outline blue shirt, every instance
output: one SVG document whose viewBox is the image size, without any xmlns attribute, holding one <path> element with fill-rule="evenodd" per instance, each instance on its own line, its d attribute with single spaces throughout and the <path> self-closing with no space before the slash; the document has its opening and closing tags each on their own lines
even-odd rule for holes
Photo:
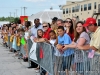
<svg viewBox="0 0 100 75">
<path fill-rule="evenodd" d="M 65 33 L 63 36 L 58 36 L 58 44 L 62 45 L 66 45 L 71 44 L 72 40 L 71 42 L 71 39 L 68 34 Z M 63 56 L 68 56 L 74 53 L 74 50 L 70 48 L 68 48 L 68 49 L 64 51 Z"/>
</svg>

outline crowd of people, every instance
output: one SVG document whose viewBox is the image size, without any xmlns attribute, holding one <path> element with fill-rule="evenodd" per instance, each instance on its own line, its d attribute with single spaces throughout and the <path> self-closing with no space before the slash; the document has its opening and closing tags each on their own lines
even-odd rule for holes
<svg viewBox="0 0 100 75">
<path fill-rule="evenodd" d="M 55 57 L 55 69 L 56 71 L 57 67 L 58 63 L 59 63 L 57 57 L 58 59 L 59 55 L 62 56 L 63 56 L 63 69 L 66 73 L 66 75 L 69 75 L 68 71 L 69 71 L 71 67 L 74 70 L 79 70 L 78 68 L 83 65 L 81 57 L 78 56 L 82 56 L 81 55 L 80 51 L 83 50 L 85 52 L 89 51 L 90 52 L 100 52 L 100 40 L 99 42 L 100 34 L 100 26 L 99 28 L 96 22 L 96 19 L 92 18 L 87 18 L 85 22 L 81 21 L 77 21 L 77 23 L 75 19 L 68 18 L 64 21 L 61 19 L 56 18 L 58 17 L 54 17 L 51 24 L 47 22 L 40 23 L 40 19 L 36 18 L 35 20 L 34 18 L 34 26 L 30 21 L 26 21 L 22 24 L 18 23 L 4 24 L 2 28 L 1 35 L 2 33 L 1 39 L 2 37 L 4 46 L 9 47 L 10 51 L 9 49 L 10 52 L 14 52 L 16 56 L 19 54 L 20 50 L 20 46 L 23 45 L 23 48 L 25 52 L 25 54 L 22 54 L 22 57 L 25 62 L 28 61 L 29 52 L 27 42 L 27 40 L 31 38 L 32 36 L 33 41 L 37 43 L 40 42 L 44 42 L 49 44 L 53 46 L 52 47 L 56 48 L 55 49 L 54 53 L 53 53 Z M 40 68 L 39 65 L 34 62 L 30 60 L 32 65 L 27 68 L 36 68 L 37 71 Z M 48 75 L 48 72 L 45 71 L 44 75 Z M 55 75 L 59 75 L 57 71 L 56 72 L 55 70 Z M 76 65 L 79 64 L 81 65 Z"/>
</svg>

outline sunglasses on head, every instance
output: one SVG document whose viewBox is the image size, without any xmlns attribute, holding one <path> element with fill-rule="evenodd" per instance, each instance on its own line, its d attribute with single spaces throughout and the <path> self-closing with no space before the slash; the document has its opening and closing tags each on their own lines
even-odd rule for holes
<svg viewBox="0 0 100 75">
<path fill-rule="evenodd" d="M 71 21 L 65 21 L 65 23 L 71 23 Z"/>
<path fill-rule="evenodd" d="M 43 26 L 43 28 L 47 27 L 48 26 Z"/>
</svg>

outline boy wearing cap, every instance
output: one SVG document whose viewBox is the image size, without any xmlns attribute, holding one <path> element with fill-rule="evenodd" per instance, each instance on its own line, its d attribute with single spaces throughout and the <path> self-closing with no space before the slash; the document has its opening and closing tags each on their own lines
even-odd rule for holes
<svg viewBox="0 0 100 75">
<path fill-rule="evenodd" d="M 100 27 L 97 26 L 96 19 L 92 18 L 87 18 L 85 23 L 84 26 L 88 28 L 87 29 L 91 32 L 94 32 L 91 37 L 90 45 L 86 45 L 82 47 L 77 47 L 80 49 L 84 49 L 82 50 L 89 49 L 90 49 L 100 52 Z"/>
</svg>

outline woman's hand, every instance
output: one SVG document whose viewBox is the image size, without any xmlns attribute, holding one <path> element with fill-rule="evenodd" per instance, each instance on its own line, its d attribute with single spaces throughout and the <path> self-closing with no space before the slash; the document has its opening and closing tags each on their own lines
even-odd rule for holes
<svg viewBox="0 0 100 75">
<path fill-rule="evenodd" d="M 38 42 L 38 39 L 36 38 L 32 39 L 35 41 L 33 42 Z"/>
</svg>

